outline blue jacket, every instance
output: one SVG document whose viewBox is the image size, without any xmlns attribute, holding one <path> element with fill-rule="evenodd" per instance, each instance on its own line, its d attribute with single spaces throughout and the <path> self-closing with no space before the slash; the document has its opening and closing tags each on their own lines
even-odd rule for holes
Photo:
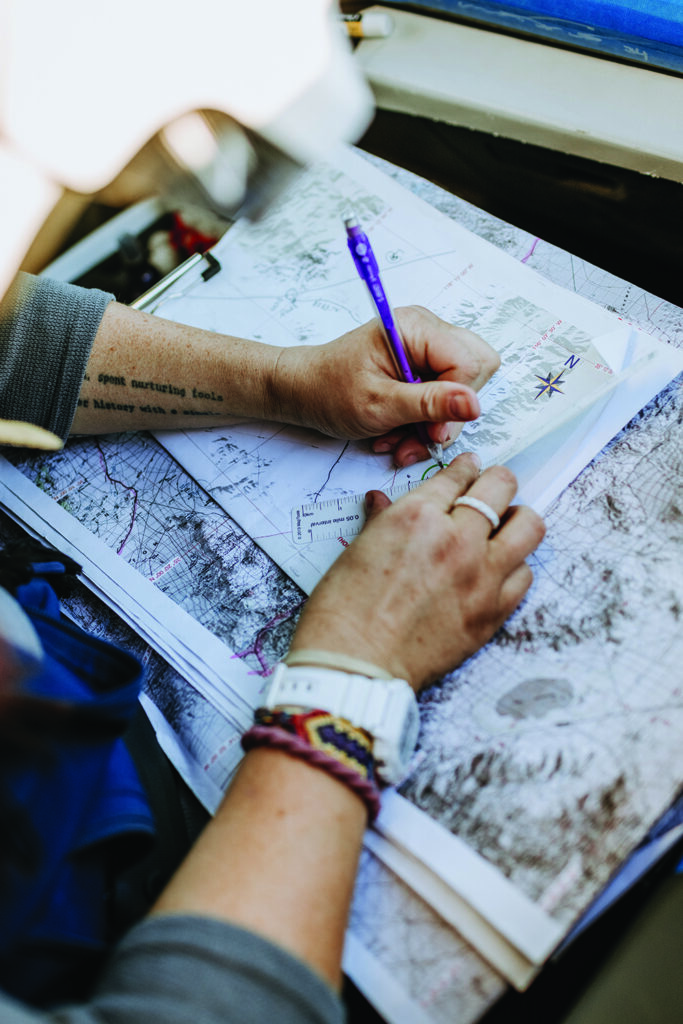
<svg viewBox="0 0 683 1024">
<path fill-rule="evenodd" d="M 48 1006 L 79 991 L 84 979 L 93 979 L 115 936 L 110 904 L 113 878 L 122 867 L 140 858 L 150 846 L 155 823 L 136 768 L 121 738 L 137 709 L 143 669 L 135 658 L 107 643 L 88 636 L 80 628 L 60 618 L 59 601 L 47 581 L 35 579 L 15 591 L 35 627 L 45 652 L 42 661 L 14 652 L 22 676 L 20 699 L 0 720 L 0 767 L 3 833 L 0 861 L 0 988 L 34 1005 Z"/>
</svg>

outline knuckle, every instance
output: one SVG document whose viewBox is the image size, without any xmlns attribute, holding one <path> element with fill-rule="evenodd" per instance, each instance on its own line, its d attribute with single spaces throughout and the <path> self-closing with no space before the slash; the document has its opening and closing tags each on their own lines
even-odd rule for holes
<svg viewBox="0 0 683 1024">
<path fill-rule="evenodd" d="M 397 317 L 400 321 L 403 328 L 408 329 L 414 328 L 417 323 L 426 319 L 435 320 L 435 315 L 425 307 L 417 304 L 412 304 L 396 308 L 395 312 Z"/>
<path fill-rule="evenodd" d="M 525 561 L 519 568 L 516 574 L 515 584 L 514 589 L 501 596 L 499 604 L 501 615 L 501 619 L 504 620 L 517 608 L 530 588 L 533 581 L 533 572 Z"/>
<path fill-rule="evenodd" d="M 473 379 L 487 380 L 501 366 L 501 359 L 499 353 L 480 336 L 466 328 L 455 328 L 469 356 L 469 361 L 467 368 Z"/>
<path fill-rule="evenodd" d="M 435 421 L 439 419 L 439 398 L 440 386 L 435 382 L 430 382 L 425 384 L 420 397 L 420 412 L 423 420 L 430 421 Z"/>
<path fill-rule="evenodd" d="M 462 591 L 472 594 L 476 592 L 482 570 L 482 553 L 479 548 L 463 530 L 455 530 L 451 528 L 443 531 L 434 549 L 434 555 L 437 562 L 450 576 L 456 579 Z M 473 611 L 472 603 L 467 605 L 469 611 Z"/>
<path fill-rule="evenodd" d="M 532 511 L 533 520 L 532 518 L 532 528 L 537 546 L 545 538 L 547 530 L 546 524 L 542 517 Z"/>
<path fill-rule="evenodd" d="M 369 432 L 376 434 L 385 432 L 394 418 L 394 412 L 391 397 L 371 382 L 361 395 L 360 390 L 351 399 L 349 403 L 349 412 L 357 419 L 366 424 Z M 348 434 L 351 439 L 355 436 L 363 436 L 357 433 L 354 435 Z"/>
<path fill-rule="evenodd" d="M 544 539 L 547 531 L 547 527 L 544 519 L 529 506 L 519 506 L 516 511 L 520 521 L 535 547 Z"/>
<path fill-rule="evenodd" d="M 519 592 L 515 597 L 514 602 L 513 609 L 518 606 L 532 585 L 534 577 L 533 572 L 527 563 L 523 563 L 523 568 L 520 581 Z"/>
<path fill-rule="evenodd" d="M 472 546 L 462 532 L 453 529 L 452 520 L 436 507 L 432 502 L 424 501 L 419 494 L 407 495 L 392 507 L 400 514 L 402 527 L 409 537 L 421 545 L 422 551 L 430 551 L 433 564 L 438 565 L 455 559 L 465 564 L 475 560 L 471 551 Z"/>
<path fill-rule="evenodd" d="M 458 380 L 467 384 L 472 385 L 479 380 L 482 372 L 481 365 L 481 361 L 474 356 L 470 351 L 466 353 L 461 353 L 458 358 Z"/>
<path fill-rule="evenodd" d="M 471 453 L 468 452 L 460 454 L 450 462 L 445 471 L 461 485 L 467 487 L 476 480 L 479 474 L 479 469 L 477 464 Z"/>
<path fill-rule="evenodd" d="M 500 368 L 501 364 L 501 358 L 499 353 L 485 342 L 486 347 L 482 355 L 482 368 L 490 376 Z"/>
<path fill-rule="evenodd" d="M 434 527 L 433 521 L 434 517 L 432 507 L 417 494 L 413 495 L 408 494 L 393 506 L 405 529 L 411 532 L 423 534 L 431 531 Z"/>
<path fill-rule="evenodd" d="M 533 581 L 534 576 L 531 568 L 527 562 L 522 563 L 521 576 L 521 584 L 524 592 L 529 589 Z"/>
<path fill-rule="evenodd" d="M 506 466 L 496 465 L 488 469 L 485 473 L 497 478 L 498 482 L 507 487 L 516 490 L 517 486 L 517 479 L 514 473 Z"/>
</svg>

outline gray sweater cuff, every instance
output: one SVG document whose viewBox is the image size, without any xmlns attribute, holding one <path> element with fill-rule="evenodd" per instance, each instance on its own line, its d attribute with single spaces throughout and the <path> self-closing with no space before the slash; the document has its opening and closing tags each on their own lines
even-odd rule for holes
<svg viewBox="0 0 683 1024">
<path fill-rule="evenodd" d="M 46 428 L 64 439 L 69 433 L 92 344 L 106 307 L 115 296 L 95 289 L 86 289 L 62 282 L 20 273 L 0 305 L 0 417 L 30 422 Z"/>
<path fill-rule="evenodd" d="M 252 932 L 217 920 L 190 916 L 158 916 L 146 920 L 132 930 L 116 950 L 89 1006 L 95 1019 L 126 1024 L 188 1024 L 296 1024 L 343 1024 L 344 1014 L 341 1001 L 324 980 L 291 954 Z"/>
</svg>

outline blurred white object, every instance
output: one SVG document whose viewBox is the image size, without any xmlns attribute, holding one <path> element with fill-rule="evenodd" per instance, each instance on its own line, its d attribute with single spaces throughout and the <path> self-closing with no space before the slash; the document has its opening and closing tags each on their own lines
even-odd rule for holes
<svg viewBox="0 0 683 1024">
<path fill-rule="evenodd" d="M 46 4 L 40 0 L 0 0 L 0 170 L 3 188 L 0 215 L 6 233 L 0 263 L 0 294 L 4 291 L 24 252 L 63 188 L 90 194 L 104 188 L 152 137 L 159 139 L 149 180 L 137 180 L 138 198 L 158 189 L 158 167 L 165 156 L 195 182 L 200 196 L 223 208 L 239 206 L 263 165 L 264 197 L 287 165 L 301 165 L 324 156 L 337 142 L 355 140 L 366 127 L 372 112 L 371 96 L 338 29 L 336 8 L 326 0 L 298 0 L 296 18 L 280 0 L 206 0 L 198 10 L 179 0 L 121 0 L 114 8 L 80 0 Z M 194 111 L 220 112 L 201 119 Z"/>
</svg>

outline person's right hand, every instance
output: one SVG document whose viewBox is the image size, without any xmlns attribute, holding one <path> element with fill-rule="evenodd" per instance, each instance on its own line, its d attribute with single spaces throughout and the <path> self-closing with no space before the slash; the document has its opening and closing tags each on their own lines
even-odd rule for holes
<svg viewBox="0 0 683 1024">
<path fill-rule="evenodd" d="M 424 423 L 431 440 L 448 446 L 458 435 L 463 424 L 481 414 L 476 393 L 500 366 L 500 356 L 479 336 L 467 329 L 448 323 L 424 307 L 412 306 L 395 310 L 409 363 L 422 382 L 408 384 L 399 379 L 383 330 L 375 319 L 326 344 L 286 348 L 280 353 L 266 393 L 269 397 L 267 417 L 315 428 L 330 436 L 347 439 L 372 438 L 371 449 L 378 453 L 392 453 L 396 466 L 406 466 L 429 457 L 426 445 L 416 436 L 415 423 Z"/>
<path fill-rule="evenodd" d="M 543 520 L 529 507 L 509 507 L 518 485 L 512 472 L 497 465 L 479 475 L 478 459 L 464 453 L 420 487 L 393 504 L 380 492 L 368 492 L 369 521 L 360 536 L 349 546 L 316 587 L 303 612 L 290 649 L 306 647 L 351 654 L 387 669 L 393 676 L 406 679 L 416 690 L 447 672 L 484 645 L 518 605 L 531 584 L 532 573 L 525 560 L 546 534 Z M 455 499 L 465 494 L 485 502 L 501 517 L 501 525 L 495 532 L 482 512 L 463 506 L 454 507 Z"/>
</svg>

